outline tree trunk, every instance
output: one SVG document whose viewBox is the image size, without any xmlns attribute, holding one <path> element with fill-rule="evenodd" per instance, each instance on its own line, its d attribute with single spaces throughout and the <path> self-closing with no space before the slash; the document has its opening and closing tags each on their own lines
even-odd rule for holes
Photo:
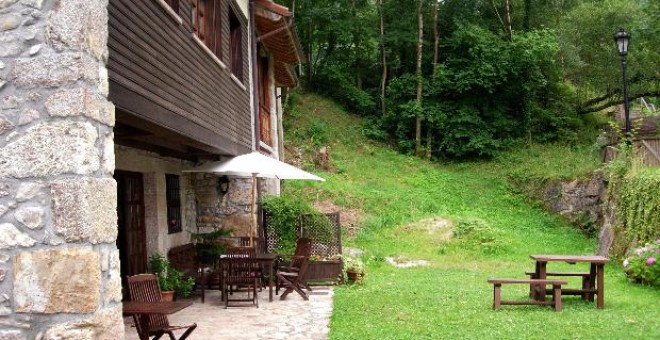
<svg viewBox="0 0 660 340">
<path fill-rule="evenodd" d="M 380 88 L 381 111 L 381 115 L 385 115 L 386 110 L 385 97 L 385 93 L 388 73 L 387 68 L 387 61 L 385 48 L 384 35 L 384 0 L 379 0 L 380 12 L 380 41 L 381 45 L 382 65 L 382 74 Z"/>
<path fill-rule="evenodd" d="M 418 0 L 417 6 L 418 28 L 417 55 L 416 75 L 417 81 L 416 110 L 415 147 L 415 155 L 419 158 L 421 155 L 421 142 L 422 104 L 422 92 L 423 88 L 422 67 L 423 30 L 423 15 L 422 11 L 423 5 L 423 0 Z"/>
<path fill-rule="evenodd" d="M 511 11 L 510 0 L 506 0 L 506 14 L 507 26 L 508 32 L 507 32 L 509 36 L 509 40 L 512 41 L 512 30 L 511 15 Z"/>
<path fill-rule="evenodd" d="M 439 59 L 439 44 L 440 38 L 438 26 L 438 11 L 439 5 L 437 1 L 434 1 L 433 6 L 432 12 L 434 35 L 434 45 L 433 68 L 433 75 L 435 75 L 437 66 Z M 433 129 L 430 119 L 427 124 L 426 152 L 426 157 L 429 161 L 432 155 L 432 151 Z"/>
<path fill-rule="evenodd" d="M 311 40 L 313 28 L 311 21 L 307 28 L 307 35 L 309 39 L 306 49 L 307 49 L 306 53 L 307 63 L 307 85 L 309 88 L 313 88 L 312 80 L 313 78 L 313 51 L 312 38 Z"/>
<path fill-rule="evenodd" d="M 436 69 L 439 59 L 439 45 L 440 37 L 438 25 L 438 10 L 439 5 L 437 1 L 434 1 L 433 8 L 432 19 L 433 17 L 434 39 L 434 46 L 433 69 L 433 73 L 435 76 Z"/>
</svg>

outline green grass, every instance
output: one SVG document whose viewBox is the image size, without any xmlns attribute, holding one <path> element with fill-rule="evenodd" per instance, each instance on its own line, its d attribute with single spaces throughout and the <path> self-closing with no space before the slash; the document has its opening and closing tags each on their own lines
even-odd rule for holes
<svg viewBox="0 0 660 340">
<path fill-rule="evenodd" d="M 490 162 L 444 165 L 431 163 L 397 153 L 383 145 L 362 138 L 360 120 L 345 113 L 332 103 L 311 94 L 297 97 L 296 122 L 287 128 L 289 144 L 310 145 L 323 134 L 330 144 L 332 160 L 338 172 L 328 173 L 315 170 L 328 181 L 322 183 L 284 182 L 285 191 L 303 195 L 312 200 L 330 200 L 339 205 L 363 210 L 365 217 L 356 238 L 343 244 L 365 250 L 367 274 L 363 285 L 336 287 L 330 335 L 331 339 L 603 339 L 660 339 L 660 290 L 628 284 L 618 263 L 607 264 L 605 282 L 605 309 L 597 310 L 593 303 L 586 303 L 575 297 L 564 297 L 564 312 L 556 313 L 549 307 L 525 306 L 504 306 L 501 311 L 492 311 L 492 286 L 486 283 L 487 277 L 524 277 L 524 272 L 534 266 L 528 254 L 538 253 L 575 254 L 595 254 L 597 240 L 586 238 L 558 216 L 546 212 L 523 196 L 513 193 L 506 181 L 506 177 L 528 175 L 539 178 L 581 176 L 597 167 L 596 157 L 588 147 L 536 146 L 502 155 Z M 472 218 L 482 219 L 497 238 L 496 247 L 484 247 L 476 237 L 441 242 L 438 235 L 406 225 L 427 217 L 441 217 L 457 222 Z M 382 261 L 385 256 L 400 256 L 431 261 L 429 267 L 395 268 Z M 523 299 L 527 294 L 526 287 L 515 285 L 503 287 L 504 298 Z M 575 266 L 551 264 L 552 269 L 578 270 Z"/>
</svg>

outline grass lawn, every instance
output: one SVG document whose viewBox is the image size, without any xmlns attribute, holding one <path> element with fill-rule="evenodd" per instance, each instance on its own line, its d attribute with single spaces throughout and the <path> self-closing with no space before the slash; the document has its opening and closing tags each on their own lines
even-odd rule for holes
<svg viewBox="0 0 660 340">
<path fill-rule="evenodd" d="M 524 277 L 524 271 L 534 268 L 529 254 L 559 254 L 586 255 L 595 253 L 598 240 L 586 238 L 556 215 L 547 213 L 540 207 L 512 191 L 506 181 L 507 174 L 524 171 L 526 161 L 530 161 L 530 172 L 537 172 L 546 167 L 554 173 L 575 175 L 593 169 L 596 159 L 585 148 L 558 148 L 553 152 L 534 147 L 489 162 L 441 165 L 402 155 L 361 137 L 359 121 L 343 113 L 334 104 L 308 95 L 299 98 L 297 125 L 290 128 L 294 142 L 325 139 L 331 144 L 332 161 L 338 171 L 319 174 L 328 181 L 313 184 L 291 181 L 284 184 L 286 191 L 304 195 L 311 199 L 329 200 L 339 205 L 361 209 L 365 215 L 356 238 L 344 241 L 344 245 L 363 249 L 368 272 L 363 285 L 336 287 L 331 325 L 330 339 L 660 339 L 660 290 L 628 283 L 618 262 L 607 265 L 605 272 L 605 309 L 598 311 L 593 303 L 585 303 L 577 297 L 564 297 L 564 310 L 558 314 L 550 307 L 526 306 L 503 306 L 501 311 L 492 311 L 492 286 L 485 281 L 490 277 Z M 478 225 L 477 231 L 460 238 L 444 240 L 440 231 L 432 232 L 414 222 L 431 217 L 445 218 L 456 224 Z M 392 256 L 430 261 L 429 267 L 397 268 L 386 263 L 383 258 Z M 502 288 L 504 299 L 524 299 L 529 291 L 524 285 L 507 285 Z M 569 265 L 550 263 L 548 270 L 587 270 L 584 264 Z M 577 279 L 568 279 L 574 287 L 578 285 Z M 573 165 L 571 160 L 580 160 L 580 166 Z M 543 163 L 554 156 L 555 162 Z"/>
</svg>

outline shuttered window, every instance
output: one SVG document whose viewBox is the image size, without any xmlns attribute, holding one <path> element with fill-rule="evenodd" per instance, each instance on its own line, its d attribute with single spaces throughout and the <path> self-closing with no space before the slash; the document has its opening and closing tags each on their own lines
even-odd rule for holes
<svg viewBox="0 0 660 340">
<path fill-rule="evenodd" d="M 180 180 L 179 175 L 166 174 L 166 196 L 167 214 L 168 232 L 169 234 L 181 232 L 182 230 L 181 205 Z"/>
<path fill-rule="evenodd" d="M 230 38 L 231 68 L 232 72 L 239 80 L 243 81 L 243 37 L 243 32 L 241 23 L 233 11 L 230 11 L 229 15 L 230 29 Z"/>
<path fill-rule="evenodd" d="M 217 57 L 221 59 L 221 19 L 222 7 L 221 0 L 193 0 L 192 3 L 193 7 L 192 16 L 194 32 L 197 36 Z"/>
</svg>

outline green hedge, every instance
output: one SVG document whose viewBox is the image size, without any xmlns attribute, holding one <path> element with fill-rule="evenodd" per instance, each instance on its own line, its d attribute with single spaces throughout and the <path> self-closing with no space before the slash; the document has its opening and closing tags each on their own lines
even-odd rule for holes
<svg viewBox="0 0 660 340">
<path fill-rule="evenodd" d="M 624 248 L 629 248 L 638 244 L 642 244 L 660 239 L 660 170 L 654 169 L 645 169 L 640 171 L 628 173 L 611 184 L 612 191 L 616 204 L 617 226 L 618 243 L 624 242 Z"/>
</svg>

